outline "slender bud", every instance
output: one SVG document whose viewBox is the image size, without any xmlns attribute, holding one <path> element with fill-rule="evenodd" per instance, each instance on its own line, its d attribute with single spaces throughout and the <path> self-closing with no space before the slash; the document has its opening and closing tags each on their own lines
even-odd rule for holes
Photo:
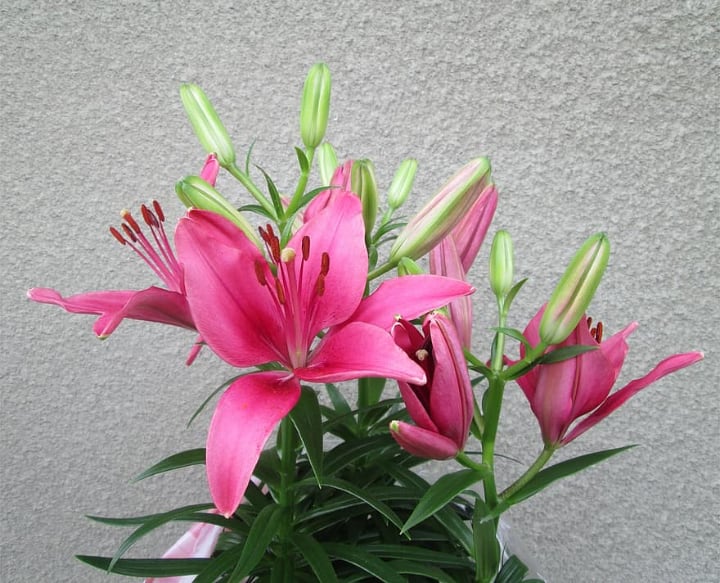
<svg viewBox="0 0 720 583">
<path fill-rule="evenodd" d="M 262 249 L 262 245 L 254 229 L 241 213 L 212 186 L 197 176 L 189 176 L 176 183 L 176 192 L 181 201 L 188 207 L 211 211 L 223 216 L 240 228 L 243 232 L 258 248 Z"/>
<path fill-rule="evenodd" d="M 564 341 L 579 323 L 592 299 L 607 265 L 610 251 L 609 241 L 605 233 L 598 233 L 588 238 L 575 255 L 556 287 L 546 307 L 540 323 L 539 332 L 540 339 L 547 345 L 557 344 Z"/>
<path fill-rule="evenodd" d="M 183 105 L 194 130 L 202 145 L 208 154 L 214 153 L 217 157 L 219 164 L 226 169 L 235 163 L 235 152 L 230 137 L 211 103 L 200 87 L 194 84 L 183 84 L 180 89 L 180 93 Z"/>
<path fill-rule="evenodd" d="M 368 160 L 357 160 L 352 164 L 351 173 L 351 191 L 358 195 L 362 203 L 362 214 L 365 227 L 366 238 L 368 238 L 372 232 L 376 219 L 378 207 L 378 196 L 373 164 Z"/>
<path fill-rule="evenodd" d="M 491 288 L 493 292 L 498 299 L 503 299 L 512 287 L 514 274 L 513 271 L 513 245 L 512 240 L 508 232 L 504 230 L 500 230 L 495 234 L 490 253 L 490 258 L 489 275 Z"/>
<path fill-rule="evenodd" d="M 396 263 L 404 256 L 416 259 L 424 255 L 449 233 L 467 213 L 490 181 L 490 164 L 488 158 L 482 157 L 473 160 L 460 169 L 405 227 L 396 240 L 390 252 L 389 263 Z"/>
<path fill-rule="evenodd" d="M 403 257 L 398 264 L 397 271 L 399 276 L 412 275 L 424 275 L 425 272 L 420 265 L 419 265 L 413 260 L 407 257 Z"/>
<path fill-rule="evenodd" d="M 329 185 L 335 171 L 338 166 L 338 161 L 337 156 L 333 147 L 329 142 L 323 142 L 316 152 L 316 156 L 322 184 L 325 185 Z"/>
<path fill-rule="evenodd" d="M 311 67 L 305 81 L 301 103 L 300 122 L 301 138 L 306 148 L 316 148 L 322 141 L 326 130 L 330 105 L 331 79 L 329 68 L 323 63 L 317 63 Z"/>
<path fill-rule="evenodd" d="M 418 165 L 417 160 L 408 158 L 400 164 L 395 174 L 387 194 L 387 202 L 389 207 L 394 210 L 403 205 L 407 198 L 412 188 L 414 181 Z"/>
</svg>

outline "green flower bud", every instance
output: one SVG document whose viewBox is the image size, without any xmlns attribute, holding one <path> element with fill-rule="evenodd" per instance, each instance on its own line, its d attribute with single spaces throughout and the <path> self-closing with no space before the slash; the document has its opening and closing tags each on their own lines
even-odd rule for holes
<svg viewBox="0 0 720 583">
<path fill-rule="evenodd" d="M 316 157 L 320 174 L 322 185 L 329 185 L 335 171 L 338 166 L 338 160 L 333 146 L 327 142 L 323 142 L 316 152 Z"/>
<path fill-rule="evenodd" d="M 189 176 L 176 183 L 176 192 L 181 201 L 189 208 L 194 208 L 211 211 L 221 215 L 228 219 L 238 226 L 243 232 L 258 248 L 262 250 L 262 245 L 254 229 L 241 213 L 211 185 L 197 176 Z"/>
<path fill-rule="evenodd" d="M 490 161 L 482 156 L 473 160 L 460 169 L 418 213 L 399 234 L 390 252 L 389 263 L 395 264 L 404 256 L 416 259 L 424 255 L 449 233 L 468 212 L 483 190 L 490 182 Z"/>
<path fill-rule="evenodd" d="M 317 63 L 311 67 L 306 78 L 303 91 L 300 114 L 300 127 L 302 140 L 306 148 L 316 148 L 323 140 L 327 125 L 330 104 L 331 80 L 329 68 L 323 63 Z"/>
<path fill-rule="evenodd" d="M 368 160 L 357 160 L 352 164 L 351 173 L 351 190 L 360 197 L 362 204 L 362 214 L 365 227 L 366 238 L 370 235 L 374 226 L 376 219 L 378 207 L 378 196 L 373 164 Z"/>
<path fill-rule="evenodd" d="M 490 258 L 489 275 L 491 288 L 493 292 L 498 299 L 503 299 L 512 287 L 514 274 L 513 271 L 513 245 L 512 240 L 508 232 L 504 230 L 499 230 L 494 237 L 490 253 Z"/>
<path fill-rule="evenodd" d="M 562 343 L 575 328 L 584 314 L 599 284 L 608 262 L 610 250 L 609 241 L 605 233 L 599 233 L 589 237 L 575 255 L 556 287 L 545 309 L 539 328 L 540 339 L 547 345 Z"/>
<path fill-rule="evenodd" d="M 403 257 L 398 264 L 397 271 L 399 276 L 412 275 L 422 275 L 426 273 L 419 264 L 407 257 Z"/>
<path fill-rule="evenodd" d="M 227 168 L 235 163 L 235 152 L 229 136 L 211 103 L 201 88 L 193 84 L 183 84 L 180 89 L 180 93 L 183 105 L 194 130 L 202 145 L 208 154 L 214 153 L 222 167 Z"/>
<path fill-rule="evenodd" d="M 417 170 L 417 160 L 409 158 L 403 161 L 398 168 L 395 174 L 387 194 L 387 198 L 388 206 L 394 210 L 400 207 L 406 200 L 412 188 Z"/>
</svg>

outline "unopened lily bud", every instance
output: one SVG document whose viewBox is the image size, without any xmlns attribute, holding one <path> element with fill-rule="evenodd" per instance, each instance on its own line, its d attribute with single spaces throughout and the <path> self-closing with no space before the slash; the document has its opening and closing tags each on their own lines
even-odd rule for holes
<svg viewBox="0 0 720 583">
<path fill-rule="evenodd" d="M 500 230 L 495 234 L 490 253 L 490 258 L 489 275 L 491 288 L 496 297 L 500 299 L 505 297 L 512 287 L 514 274 L 513 271 L 513 245 L 512 240 L 508 232 L 504 230 Z"/>
<path fill-rule="evenodd" d="M 404 256 L 416 259 L 424 255 L 449 233 L 467 213 L 490 180 L 490 164 L 488 158 L 482 157 L 473 160 L 460 169 L 405 227 L 396 240 L 390 252 L 389 263 L 396 263 Z"/>
<path fill-rule="evenodd" d="M 213 153 L 217 156 L 218 161 L 222 167 L 227 168 L 235 163 L 235 152 L 230 137 L 211 103 L 200 87 L 194 84 L 183 84 L 180 89 L 180 93 L 183 105 L 194 130 L 202 145 L 208 154 Z"/>
<path fill-rule="evenodd" d="M 576 327 L 586 311 L 599 284 L 608 262 L 610 250 L 609 241 L 605 233 L 599 233 L 589 237 L 575 255 L 556 287 L 544 311 L 539 328 L 539 336 L 543 343 L 550 345 L 563 342 Z"/>
<path fill-rule="evenodd" d="M 223 216 L 240 228 L 243 232 L 259 249 L 263 247 L 254 229 L 241 213 L 214 188 L 204 180 L 196 176 L 189 176 L 176 183 L 176 192 L 181 201 L 188 207 L 211 211 Z"/>
<path fill-rule="evenodd" d="M 398 264 L 397 271 L 399 276 L 412 275 L 421 275 L 425 274 L 425 272 L 420 265 L 419 265 L 413 260 L 407 257 L 403 257 Z"/>
<path fill-rule="evenodd" d="M 417 160 L 409 158 L 403 161 L 399 166 L 395 174 L 387 194 L 387 202 L 389 207 L 394 210 L 403 205 L 409 194 L 413 185 L 418 165 Z"/>
<path fill-rule="evenodd" d="M 316 148 L 323 140 L 327 125 L 330 104 L 331 80 L 329 68 L 323 63 L 317 63 L 311 67 L 305 81 L 301 104 L 300 121 L 301 138 L 306 148 Z"/>
<path fill-rule="evenodd" d="M 362 213 L 366 235 L 369 236 L 372 231 L 376 220 L 378 205 L 378 197 L 373 165 L 369 160 L 357 160 L 352 164 L 351 173 L 351 190 L 360 197 L 362 204 Z"/>
<path fill-rule="evenodd" d="M 322 184 L 325 185 L 329 185 L 335 171 L 338 166 L 338 161 L 337 156 L 333 147 L 329 142 L 323 142 L 316 152 L 316 156 Z"/>
</svg>

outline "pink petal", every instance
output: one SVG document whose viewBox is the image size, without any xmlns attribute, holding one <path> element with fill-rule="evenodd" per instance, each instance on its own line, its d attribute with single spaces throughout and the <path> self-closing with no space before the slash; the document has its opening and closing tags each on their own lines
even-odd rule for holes
<svg viewBox="0 0 720 583">
<path fill-rule="evenodd" d="M 223 530 L 223 527 L 207 523 L 195 523 L 163 556 L 163 558 L 175 559 L 194 558 L 210 558 L 214 551 L 219 537 Z M 192 583 L 195 579 L 195 575 L 181 576 L 145 579 L 145 583 Z"/>
<path fill-rule="evenodd" d="M 398 381 L 401 396 L 409 415 L 416 425 L 434 433 L 439 433 L 437 426 L 432 420 L 428 409 L 430 394 L 430 389 L 426 384 L 420 385 L 410 385 L 409 383 Z"/>
<path fill-rule="evenodd" d="M 473 293 L 475 289 L 468 284 L 454 279 L 432 275 L 409 275 L 384 281 L 373 293 L 362 301 L 353 315 L 352 320 L 370 323 L 387 330 L 393 325 L 396 316 L 401 316 L 405 319 L 411 320 L 423 314 L 446 305 L 454 299 Z"/>
<path fill-rule="evenodd" d="M 295 269 L 300 279 L 300 313 L 307 336 L 311 339 L 321 330 L 344 321 L 354 312 L 363 296 L 367 274 L 368 258 L 364 240 L 364 226 L 362 218 L 360 200 L 354 195 L 342 192 L 333 204 L 317 214 L 294 234 L 287 246 L 296 251 Z M 303 261 L 302 242 L 306 236 L 309 240 L 309 258 Z M 325 276 L 321 276 L 321 271 L 324 252 L 329 258 L 329 270 Z M 318 296 L 317 287 L 320 276 L 324 281 L 322 294 Z"/>
<path fill-rule="evenodd" d="M 638 326 L 638 322 L 632 322 L 622 330 L 609 338 L 601 342 L 600 349 L 601 350 L 617 373 L 615 379 L 618 376 L 623 364 L 628 351 L 627 338 Z"/>
<path fill-rule="evenodd" d="M 338 198 L 344 194 L 352 194 L 351 187 L 351 171 L 353 160 L 348 160 L 344 164 L 337 167 L 330 182 L 330 186 L 337 187 L 325 190 L 319 193 L 310 203 L 306 208 L 303 214 L 303 221 L 308 222 L 317 215 L 320 211 L 333 204 Z"/>
<path fill-rule="evenodd" d="M 34 288 L 28 291 L 28 297 L 34 301 L 57 305 L 69 312 L 100 315 L 92 328 L 98 336 L 106 337 L 114 331 L 124 318 L 156 322 L 194 329 L 194 323 L 185 297 L 179 293 L 152 286 L 144 290 L 136 291 L 107 291 L 91 292 L 64 297 L 55 290 L 48 288 Z"/>
<path fill-rule="evenodd" d="M 393 421 L 390 426 L 391 434 L 400 446 L 407 451 L 415 456 L 440 460 L 455 457 L 459 451 L 457 446 L 452 440 L 437 433 L 400 421 Z"/>
<path fill-rule="evenodd" d="M 430 272 L 435 275 L 445 276 L 465 282 L 466 275 L 452 235 L 443 239 L 436 247 L 431 250 L 429 256 Z M 472 325 L 473 321 L 472 302 L 470 296 L 463 296 L 450 302 L 449 307 L 450 318 L 454 324 L 461 341 L 463 347 L 471 348 Z"/>
<path fill-rule="evenodd" d="M 231 516 L 240 504 L 262 450 L 266 441 L 278 423 L 294 406 L 300 397 L 300 386 L 298 381 L 283 371 L 256 372 L 239 378 L 225 392 L 220 399 L 212 419 L 207 440 L 206 467 L 211 496 L 219 512 L 226 517 Z"/>
<path fill-rule="evenodd" d="M 220 166 L 218 161 L 216 155 L 211 153 L 208 156 L 202 170 L 198 176 L 212 186 L 215 186 Z"/>
<path fill-rule="evenodd" d="M 575 426 L 569 434 L 561 441 L 564 446 L 579 436 L 609 415 L 634 395 L 654 382 L 667 375 L 702 360 L 705 356 L 700 352 L 691 352 L 674 355 L 663 360 L 652 370 L 642 378 L 631 381 L 628 385 L 612 394 L 599 408 Z"/>
<path fill-rule="evenodd" d="M 376 377 L 391 378 L 419 384 L 425 384 L 425 375 L 420 366 L 411 360 L 404 351 L 397 346 L 388 332 L 375 326 L 361 322 L 354 322 L 331 330 L 311 353 L 306 367 L 294 369 L 295 374 L 303 380 L 314 382 L 337 382 L 365 377 Z"/>
<path fill-rule="evenodd" d="M 498 200 L 497 190 L 493 184 L 485 188 L 466 215 L 451 232 L 451 236 L 455 241 L 464 271 L 467 273 L 472 265 L 484 240 L 495 213 Z"/>
<path fill-rule="evenodd" d="M 441 434 L 451 439 L 462 450 L 467 439 L 470 424 L 473 414 L 473 395 L 462 345 L 453 325 L 441 314 L 428 317 L 424 326 L 429 332 L 432 344 L 432 357 L 434 361 L 434 369 L 430 391 L 430 416 Z"/>
<path fill-rule="evenodd" d="M 272 280 L 266 260 L 254 244 L 230 221 L 212 212 L 192 210 L 180 222 L 176 230 L 175 240 L 179 258 L 184 267 L 187 298 L 198 330 L 205 341 L 222 359 L 239 368 L 277 360 L 285 363 L 287 348 L 284 334 L 285 324 L 267 287 L 260 284 L 256 270 L 256 264 L 268 281 Z"/>
</svg>

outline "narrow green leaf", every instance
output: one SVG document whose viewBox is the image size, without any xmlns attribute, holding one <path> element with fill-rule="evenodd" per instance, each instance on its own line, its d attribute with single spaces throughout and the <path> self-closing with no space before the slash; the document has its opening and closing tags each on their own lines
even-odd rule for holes
<svg viewBox="0 0 720 583">
<path fill-rule="evenodd" d="M 464 354 L 467 362 L 470 364 L 471 368 L 477 372 L 479 372 L 487 378 L 493 374 L 490 368 L 471 353 L 468 349 L 464 349 Z"/>
<path fill-rule="evenodd" d="M 111 571 L 115 564 L 125 553 L 130 548 L 141 538 L 154 530 L 170 521 L 177 520 L 192 514 L 200 510 L 208 509 L 208 504 L 200 504 L 181 507 L 158 515 L 146 521 L 121 543 L 112 560 L 109 567 Z"/>
<path fill-rule="evenodd" d="M 284 509 L 276 505 L 270 505 L 263 508 L 254 521 L 244 545 L 238 562 L 227 583 L 238 583 L 251 572 L 264 556 L 271 541 L 277 533 L 284 514 Z"/>
<path fill-rule="evenodd" d="M 257 139 L 253 139 L 248 149 L 245 160 L 245 169 L 244 173 L 249 176 L 250 170 L 250 165 L 252 153 Z"/>
<path fill-rule="evenodd" d="M 299 435 L 306 452 L 318 484 L 321 482 L 323 463 L 323 433 L 318 429 L 322 427 L 322 417 L 317 396 L 313 388 L 302 386 L 301 396 L 298 402 L 292 410 L 289 415 Z"/>
<path fill-rule="evenodd" d="M 132 480 L 135 482 L 142 480 L 150 476 L 170 471 L 177 469 L 194 465 L 201 465 L 205 463 L 205 448 L 198 448 L 181 452 L 168 457 L 155 464 L 141 473 Z"/>
<path fill-rule="evenodd" d="M 335 447 L 325 455 L 324 466 L 324 475 L 329 476 L 334 474 L 348 465 L 357 461 L 365 455 L 369 453 L 377 452 L 382 448 L 391 445 L 395 443 L 394 439 L 388 434 L 383 434 L 359 439 L 352 442 L 348 442 L 342 443 Z"/>
<path fill-rule="evenodd" d="M 253 472 L 255 476 L 270 487 L 275 488 L 279 487 L 280 481 L 280 470 L 281 464 L 276 447 L 263 450 Z"/>
<path fill-rule="evenodd" d="M 264 176 L 271 199 L 272 204 L 277 217 L 282 217 L 284 214 L 284 209 L 279 191 L 269 175 L 264 169 L 256 165 L 256 166 Z"/>
<path fill-rule="evenodd" d="M 549 364 L 559 362 L 573 358 L 583 353 L 595 350 L 599 347 L 598 346 L 586 345 L 573 345 L 555 349 L 545 354 L 538 359 L 534 364 Z"/>
<path fill-rule="evenodd" d="M 407 583 L 407 580 L 399 575 L 386 563 L 366 552 L 360 547 L 337 543 L 324 543 L 323 546 L 326 552 L 331 556 L 354 565 L 359 568 L 376 577 L 385 583 Z"/>
<path fill-rule="evenodd" d="M 514 505 L 530 497 L 544 489 L 555 481 L 571 475 L 603 461 L 615 455 L 634 447 L 636 445 L 629 445 L 627 446 L 595 452 L 564 461 L 554 465 L 541 471 L 522 488 L 505 501 L 510 505 Z"/>
<path fill-rule="evenodd" d="M 434 565 L 443 566 L 465 568 L 471 568 L 472 564 L 468 559 L 455 555 L 422 547 L 414 546 L 407 544 L 370 544 L 363 547 L 371 554 L 385 558 L 415 561 L 423 561 Z"/>
<path fill-rule="evenodd" d="M 435 566 L 431 564 L 405 560 L 396 560 L 388 563 L 398 574 L 417 575 L 428 578 L 439 583 L 456 583 L 456 579 Z"/>
<path fill-rule="evenodd" d="M 276 219 L 269 211 L 260 205 L 256 204 L 246 204 L 238 207 L 238 211 L 242 213 L 246 213 L 251 212 L 263 216 L 272 221 L 275 221 Z"/>
<path fill-rule="evenodd" d="M 506 296 L 504 300 L 503 306 L 503 310 L 507 313 L 510 307 L 516 296 L 527 280 L 527 278 L 524 278 L 516 283 L 511 289 Z"/>
<path fill-rule="evenodd" d="M 310 169 L 310 164 L 306 155 L 304 151 L 300 147 L 295 147 L 295 151 L 297 156 L 301 172 L 305 174 L 309 173 Z"/>
<path fill-rule="evenodd" d="M 231 571 L 236 564 L 243 550 L 243 546 L 239 544 L 231 547 L 212 559 L 207 565 L 197 576 L 192 583 L 215 583 L 219 577 Z"/>
<path fill-rule="evenodd" d="M 112 559 L 108 557 L 76 555 L 77 559 L 86 564 L 102 570 L 117 574 L 135 577 L 158 577 L 185 576 L 194 575 L 202 571 L 210 561 L 209 559 L 121 559 L 115 562 L 110 570 Z"/>
<path fill-rule="evenodd" d="M 376 378 L 366 377 L 358 380 L 358 408 L 361 409 L 365 407 L 377 404 L 379 400 L 386 383 L 386 378 Z"/>
<path fill-rule="evenodd" d="M 483 521 L 483 518 L 490 514 L 490 509 L 478 495 L 475 499 L 475 505 L 472 523 L 473 527 L 474 555 L 476 564 L 476 577 L 478 581 L 491 581 L 493 576 L 498 572 L 501 556 L 501 552 L 500 545 L 498 540 L 494 521 L 490 520 Z"/>
<path fill-rule="evenodd" d="M 513 555 L 504 563 L 499 573 L 498 573 L 494 583 L 522 583 L 525 575 L 528 571 L 528 568 L 517 556 Z"/>
<path fill-rule="evenodd" d="M 318 581 L 325 583 L 333 583 L 338 581 L 337 577 L 329 557 L 322 545 L 316 541 L 313 537 L 304 533 L 296 532 L 292 534 L 291 540 L 316 575 Z"/>
<path fill-rule="evenodd" d="M 401 532 L 406 532 L 410 529 L 438 511 L 459 494 L 473 485 L 483 480 L 487 476 L 486 472 L 470 469 L 466 469 L 442 476 L 429 488 L 405 523 Z"/>
<path fill-rule="evenodd" d="M 383 502 L 369 494 L 368 491 L 357 487 L 351 483 L 337 478 L 327 478 L 322 480 L 322 485 L 343 491 L 357 498 L 373 508 L 395 525 L 398 529 L 402 528 L 402 521 L 392 509 Z"/>
<path fill-rule="evenodd" d="M 531 348 L 530 344 L 521 331 L 513 328 L 503 327 L 490 328 L 496 332 L 501 333 L 508 337 L 512 338 L 520 342 L 527 348 Z"/>
<path fill-rule="evenodd" d="M 186 427 L 190 427 L 190 426 L 198 415 L 202 412 L 207 405 L 218 393 L 222 391 L 228 387 L 236 380 L 245 375 L 242 374 L 231 378 L 222 384 L 213 391 L 202 403 L 199 407 L 193 414 L 189 420 Z"/>
</svg>

